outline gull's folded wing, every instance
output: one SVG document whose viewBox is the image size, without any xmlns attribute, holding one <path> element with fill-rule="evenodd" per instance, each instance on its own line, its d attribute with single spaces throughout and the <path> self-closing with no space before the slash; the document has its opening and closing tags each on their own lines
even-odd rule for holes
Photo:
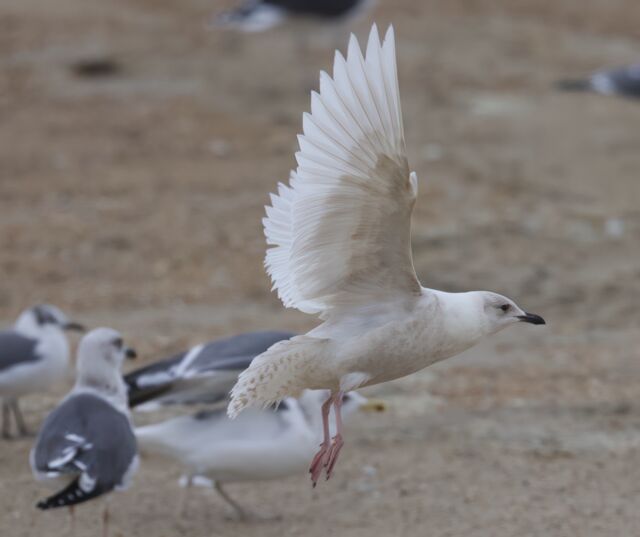
<svg viewBox="0 0 640 537">
<path fill-rule="evenodd" d="M 6 373 L 13 367 L 22 365 L 28 362 L 36 362 L 42 358 L 36 350 L 39 342 L 35 339 L 27 337 L 13 330 L 9 330 L 0 332 L 0 375 Z"/>
<path fill-rule="evenodd" d="M 88 393 L 79 393 L 69 397 L 47 417 L 42 427 L 31 455 L 32 468 L 38 479 L 43 479 L 67 475 L 71 478 L 76 477 L 68 487 L 56 494 L 38 503 L 38 508 L 45 509 L 72 505 L 86 501 L 120 487 L 126 487 L 133 471 L 137 465 L 137 443 L 128 418 L 101 397 Z"/>
<path fill-rule="evenodd" d="M 410 221 L 417 190 L 416 176 L 410 173 L 406 156 L 397 75 L 393 29 L 389 29 L 381 45 L 375 24 L 370 33 L 365 60 L 355 37 L 351 37 L 347 58 L 336 52 L 333 77 L 321 72 L 319 93 L 312 93 L 311 114 L 304 114 L 303 135 L 299 136 L 300 151 L 296 155 L 298 167 L 291 175 L 289 186 L 280 184 L 278 195 L 272 195 L 272 205 L 266 208 L 267 216 L 263 221 L 267 243 L 274 246 L 267 250 L 265 264 L 284 305 L 309 313 L 320 313 L 326 318 L 332 309 L 355 307 L 372 302 L 392 300 L 418 294 L 421 288 L 414 271 L 410 243 Z"/>
<path fill-rule="evenodd" d="M 239 374 L 248 367 L 253 359 L 278 341 L 291 338 L 294 334 L 290 332 L 276 331 L 256 331 L 232 336 L 196 346 L 173 357 L 159 361 L 131 372 L 123 378 L 128 387 L 129 405 L 133 408 L 145 404 L 144 408 L 152 409 L 159 405 L 190 404 L 212 404 L 226 400 L 229 391 L 235 383 Z"/>
</svg>

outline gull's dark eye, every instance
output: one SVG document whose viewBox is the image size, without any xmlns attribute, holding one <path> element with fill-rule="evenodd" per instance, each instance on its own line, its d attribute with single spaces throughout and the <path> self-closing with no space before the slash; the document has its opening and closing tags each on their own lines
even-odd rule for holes
<svg viewBox="0 0 640 537">
<path fill-rule="evenodd" d="M 504 304 L 500 306 L 500 309 L 504 312 L 505 312 L 509 311 L 511 307 L 510 304 Z"/>
<path fill-rule="evenodd" d="M 112 343 L 114 347 L 118 348 L 116 349 L 121 349 L 123 345 L 123 341 L 122 338 L 115 338 Z"/>
<path fill-rule="evenodd" d="M 342 399 L 343 403 L 347 402 L 348 401 L 352 398 L 351 397 L 349 394 L 345 394 Z"/>
</svg>

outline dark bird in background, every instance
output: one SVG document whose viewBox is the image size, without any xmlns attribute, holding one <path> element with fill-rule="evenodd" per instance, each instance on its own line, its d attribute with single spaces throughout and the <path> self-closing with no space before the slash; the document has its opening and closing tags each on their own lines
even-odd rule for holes
<svg viewBox="0 0 640 537">
<path fill-rule="evenodd" d="M 627 66 L 608 70 L 598 71 L 586 78 L 561 80 L 556 83 L 557 88 L 567 91 L 588 91 L 606 95 L 617 95 L 634 98 L 640 98 L 640 63 Z"/>
<path fill-rule="evenodd" d="M 231 10 L 217 16 L 214 21 L 214 25 L 227 27 L 247 32 L 261 32 L 277 26 L 286 20 L 292 18 L 306 18 L 329 22 L 341 22 L 356 17 L 373 4 L 374 0 L 248 0 Z"/>
</svg>

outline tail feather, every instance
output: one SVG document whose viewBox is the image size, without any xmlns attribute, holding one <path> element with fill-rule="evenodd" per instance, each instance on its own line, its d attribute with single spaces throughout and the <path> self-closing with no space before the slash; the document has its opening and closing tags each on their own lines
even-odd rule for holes
<svg viewBox="0 0 640 537">
<path fill-rule="evenodd" d="M 286 397 L 298 397 L 304 389 L 313 388 L 310 384 L 308 379 L 316 377 L 318 371 L 323 365 L 323 355 L 329 340 L 315 338 L 307 336 L 296 336 L 289 340 L 281 341 L 273 345 L 266 351 L 255 358 L 249 367 L 239 377 L 231 392 L 231 399 L 227 411 L 230 418 L 234 418 L 245 408 L 251 406 L 258 406 L 265 407 L 278 403 Z"/>
<path fill-rule="evenodd" d="M 80 477 L 73 481 L 65 488 L 57 493 L 37 503 L 36 507 L 42 510 L 47 510 L 49 509 L 75 505 L 90 500 L 108 491 L 96 485 L 91 491 L 84 491 L 80 485 Z"/>
</svg>

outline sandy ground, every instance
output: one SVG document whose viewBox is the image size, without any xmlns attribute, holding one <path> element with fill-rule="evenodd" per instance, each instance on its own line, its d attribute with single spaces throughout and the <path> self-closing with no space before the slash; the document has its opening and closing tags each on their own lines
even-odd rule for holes
<svg viewBox="0 0 640 537">
<path fill-rule="evenodd" d="M 180 468 L 159 459 L 145 459 L 131 491 L 112 495 L 113 534 L 127 536 L 431 536 L 630 536 L 638 533 L 640 480 L 640 208 L 640 106 L 637 102 L 553 91 L 554 79 L 638 60 L 640 4 L 631 0 L 548 1 L 542 0 L 380 0 L 374 20 L 397 27 L 400 78 L 410 159 L 421 180 L 413 236 L 416 267 L 425 285 L 448 290 L 489 289 L 500 291 L 548 319 L 548 328 L 521 326 L 499 335 L 472 351 L 415 376 L 374 390 L 392 405 L 387 415 L 362 418 L 351 427 L 336 478 L 312 491 L 306 475 L 279 482 L 229 486 L 253 510 L 282 516 L 278 522 L 243 524 L 226 520 L 227 509 L 210 491 L 195 490 L 186 521 L 175 518 Z M 264 248 L 260 219 L 268 194 L 294 164 L 295 137 L 319 68 L 329 68 L 332 46 L 347 42 L 335 32 L 312 33 L 307 53 L 292 48 L 300 39 L 289 29 L 245 38 L 203 29 L 216 4 L 204 1 L 3 0 L 0 12 L 0 317 L 7 325 L 26 305 L 49 300 L 88 324 L 118 327 L 149 361 L 203 339 L 254 329 L 308 329 L 315 320 L 280 306 L 261 267 Z M 33 482 L 27 463 L 30 440 L 0 443 L 0 535 L 10 537 L 67 535 L 65 512 L 39 514 L 32 505 L 47 492 Z M 110 58 L 120 67 L 112 77 L 82 78 L 70 67 L 80 60 Z M 35 429 L 63 389 L 56 393 L 23 400 L 28 421 Z M 100 501 L 78 510 L 77 536 L 98 535 Z M 355 26 L 359 35 L 366 35 L 368 20 Z"/>
</svg>

